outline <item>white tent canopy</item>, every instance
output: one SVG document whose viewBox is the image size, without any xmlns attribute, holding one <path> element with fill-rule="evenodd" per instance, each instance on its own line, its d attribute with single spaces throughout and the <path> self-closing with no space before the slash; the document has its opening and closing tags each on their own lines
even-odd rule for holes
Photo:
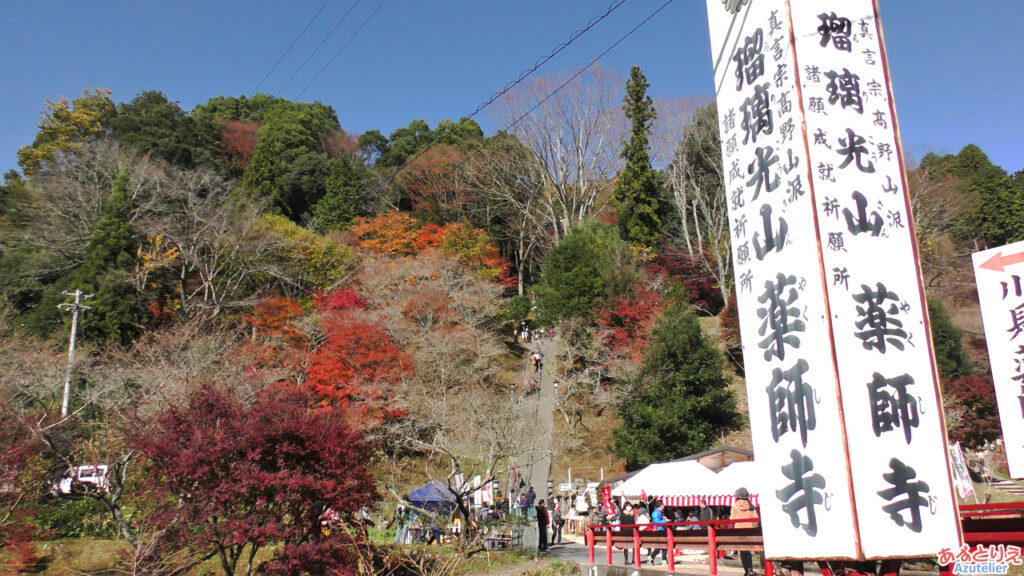
<svg viewBox="0 0 1024 576">
<path fill-rule="evenodd" d="M 652 464 L 642 470 L 611 492 L 614 497 L 641 498 L 652 496 L 662 499 L 669 506 L 685 505 L 673 503 L 676 497 L 688 494 L 702 494 L 712 487 L 716 474 L 696 461 L 691 460 Z"/>
<path fill-rule="evenodd" d="M 761 493 L 760 484 L 763 477 L 759 464 L 754 461 L 733 462 L 717 474 L 714 494 L 709 494 L 708 505 L 731 505 L 734 500 L 735 491 L 740 488 L 746 488 L 751 496 L 751 503 L 757 506 L 757 496 Z"/>
<path fill-rule="evenodd" d="M 751 503 L 757 504 L 759 469 L 754 461 L 732 463 L 717 474 L 695 461 L 690 460 L 653 464 L 643 469 L 628 480 L 611 491 L 612 496 L 634 499 L 652 496 L 661 500 L 668 506 L 684 507 L 698 505 L 701 498 L 705 499 L 710 506 L 730 506 L 735 499 L 734 494 L 738 488 L 745 487 L 751 493 Z"/>
</svg>

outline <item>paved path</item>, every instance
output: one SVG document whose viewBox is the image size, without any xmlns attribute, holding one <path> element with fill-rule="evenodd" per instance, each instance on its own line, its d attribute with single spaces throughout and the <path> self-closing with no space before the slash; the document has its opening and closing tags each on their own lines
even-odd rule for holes
<svg viewBox="0 0 1024 576">
<path fill-rule="evenodd" d="M 1020 481 L 1009 479 L 993 479 L 990 486 L 1018 496 L 1024 495 L 1024 481 Z"/>
<path fill-rule="evenodd" d="M 542 498 L 547 499 L 547 482 L 550 477 L 554 396 L 553 385 L 556 372 L 557 340 L 549 338 L 527 344 L 528 353 L 525 357 L 522 382 L 528 382 L 532 377 L 538 381 L 538 390 L 532 394 L 526 389 L 521 391 L 517 390 L 517 394 L 525 395 L 519 406 L 520 416 L 536 434 L 536 442 L 529 453 L 517 455 L 518 466 L 529 485 L 533 487 L 538 499 Z M 545 356 L 540 373 L 534 374 L 529 359 L 530 352 L 537 350 Z"/>
</svg>

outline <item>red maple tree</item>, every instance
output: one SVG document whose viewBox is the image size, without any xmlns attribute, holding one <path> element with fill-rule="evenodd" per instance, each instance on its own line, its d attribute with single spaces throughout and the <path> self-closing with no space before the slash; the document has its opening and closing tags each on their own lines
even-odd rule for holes
<svg viewBox="0 0 1024 576">
<path fill-rule="evenodd" d="M 357 309 L 365 309 L 369 307 L 369 303 L 358 294 L 353 287 L 348 286 L 326 293 L 322 293 L 314 295 L 314 303 L 317 309 L 322 312 Z"/>
<path fill-rule="evenodd" d="M 647 346 L 657 313 L 661 306 L 661 299 L 657 293 L 641 289 L 635 297 L 630 299 L 616 299 L 612 307 L 599 313 L 598 322 L 607 331 L 606 342 L 612 352 L 617 355 L 624 355 L 637 361 L 642 358 Z"/>
<path fill-rule="evenodd" d="M 306 384 L 321 400 L 322 405 L 332 407 L 367 427 L 381 420 L 402 416 L 401 412 L 387 407 L 394 386 L 412 370 L 412 362 L 381 326 L 364 315 L 348 310 L 334 310 L 321 315 L 321 326 L 324 337 L 323 342 L 310 358 Z"/>
<path fill-rule="evenodd" d="M 222 161 L 227 164 L 232 163 L 243 169 L 247 167 L 253 156 L 254 150 L 258 140 L 258 133 L 261 126 L 258 122 L 251 122 L 232 120 L 223 123 L 221 134 L 221 149 Z"/>
<path fill-rule="evenodd" d="M 999 437 L 1001 430 L 993 382 L 990 375 L 968 376 L 955 381 L 945 387 L 945 394 L 948 401 L 946 409 L 962 410 L 962 415 L 956 426 L 950 425 L 950 436 L 969 447 L 980 446 Z"/>
<path fill-rule="evenodd" d="M 38 473 L 45 468 L 41 465 L 40 447 L 30 433 L 30 427 L 6 399 L 0 398 L 0 451 L 0 549 L 6 549 L 11 569 L 28 571 L 36 566 L 41 559 L 36 553 L 33 538 L 36 530 L 31 520 L 32 502 L 37 495 L 34 489 L 44 481 Z"/>
<path fill-rule="evenodd" d="M 194 390 L 184 407 L 170 407 L 149 426 L 139 426 L 131 432 L 131 442 L 146 456 L 152 468 L 151 487 L 174 497 L 146 518 L 180 548 L 190 548 L 202 555 L 217 556 L 223 575 L 251 574 L 260 569 L 252 560 L 260 549 L 276 543 L 281 544 L 276 554 L 281 561 L 295 558 L 299 551 L 338 549 L 318 544 L 328 538 L 321 529 L 322 514 L 327 508 L 343 518 L 353 518 L 355 512 L 375 499 L 374 480 L 367 466 L 371 450 L 357 431 L 331 413 L 312 409 L 307 395 L 292 386 L 273 387 L 264 391 L 249 405 L 232 391 L 211 386 Z M 352 573 L 353 566 L 330 565 L 331 573 Z M 336 554 L 319 561 L 336 562 L 345 556 Z"/>
</svg>

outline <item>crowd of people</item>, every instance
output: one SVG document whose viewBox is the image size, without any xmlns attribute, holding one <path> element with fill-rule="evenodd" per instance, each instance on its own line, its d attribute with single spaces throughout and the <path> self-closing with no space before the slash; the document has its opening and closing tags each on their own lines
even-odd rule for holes
<svg viewBox="0 0 1024 576">
<path fill-rule="evenodd" d="M 662 500 L 649 498 L 635 504 L 627 501 L 620 505 L 616 500 L 612 502 L 613 511 L 602 519 L 598 518 L 592 519 L 593 524 L 638 525 L 643 530 L 664 531 L 665 527 L 658 524 L 672 523 L 703 522 L 719 519 L 715 509 L 709 506 L 705 499 L 700 499 L 698 508 L 687 511 L 680 507 L 668 512 Z M 735 528 L 748 528 L 757 526 L 758 512 L 749 499 L 749 492 L 743 487 L 735 492 L 735 500 L 729 511 L 729 515 L 722 518 L 745 520 L 734 524 Z M 661 562 L 667 562 L 667 549 L 649 548 L 647 552 L 649 565 L 656 566 Z M 751 576 L 753 572 L 752 552 L 740 552 L 740 558 L 744 571 L 744 576 Z M 622 551 L 624 564 L 633 564 L 632 548 L 624 547 Z M 699 530 L 702 526 L 698 523 L 684 527 L 688 530 Z"/>
<path fill-rule="evenodd" d="M 538 499 L 533 487 L 527 490 L 503 505 L 494 503 L 474 510 L 469 520 L 470 527 L 475 528 L 496 522 L 504 522 L 509 514 L 524 517 L 526 521 L 536 523 L 538 535 L 537 549 L 542 552 L 548 550 L 550 546 L 563 543 L 562 533 L 570 511 L 564 508 L 562 499 L 552 499 L 550 509 L 545 499 Z M 590 523 L 631 526 L 641 526 L 640 530 L 664 531 L 667 523 L 696 523 L 683 528 L 689 530 L 698 530 L 702 527 L 699 523 L 719 519 L 719 514 L 701 498 L 698 507 L 689 510 L 681 508 L 667 509 L 663 501 L 652 497 L 635 503 L 611 501 L 612 511 L 606 515 L 604 506 L 590 507 Z M 430 544 L 441 542 L 443 530 L 434 518 L 430 518 L 430 525 L 419 528 L 415 537 L 409 532 L 416 516 L 405 504 L 399 505 L 391 522 L 396 524 L 395 543 L 406 543 L 418 541 Z M 757 527 L 758 513 L 750 501 L 749 493 L 744 487 L 735 492 L 735 500 L 726 518 L 738 520 L 733 526 L 737 528 Z M 666 548 L 648 548 L 647 563 L 654 567 L 668 561 Z M 739 552 L 745 576 L 753 576 L 753 561 L 751 552 Z M 447 531 L 457 537 L 463 532 L 461 522 L 456 514 Z M 623 547 L 623 562 L 628 565 L 633 563 L 632 547 Z"/>
</svg>

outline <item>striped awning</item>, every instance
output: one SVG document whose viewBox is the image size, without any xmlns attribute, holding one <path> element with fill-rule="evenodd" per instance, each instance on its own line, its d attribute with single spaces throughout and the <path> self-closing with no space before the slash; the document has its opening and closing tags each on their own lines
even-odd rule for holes
<svg viewBox="0 0 1024 576">
<path fill-rule="evenodd" d="M 742 487 L 751 493 L 751 503 L 756 506 L 761 474 L 755 462 L 735 462 L 716 474 L 697 462 L 692 460 L 652 464 L 642 470 L 621 485 L 611 490 L 611 496 L 634 500 L 647 498 L 651 496 L 658 497 L 669 507 L 697 507 L 701 498 L 705 498 L 710 506 L 731 506 L 735 500 L 735 492 Z"/>
<path fill-rule="evenodd" d="M 705 499 L 709 506 L 731 506 L 735 501 L 735 496 L 731 494 L 725 495 L 715 494 L 717 495 L 652 495 L 657 499 L 661 500 L 667 507 L 697 507 L 701 499 Z M 750 494 L 750 501 L 752 505 L 758 506 L 758 494 Z"/>
</svg>

